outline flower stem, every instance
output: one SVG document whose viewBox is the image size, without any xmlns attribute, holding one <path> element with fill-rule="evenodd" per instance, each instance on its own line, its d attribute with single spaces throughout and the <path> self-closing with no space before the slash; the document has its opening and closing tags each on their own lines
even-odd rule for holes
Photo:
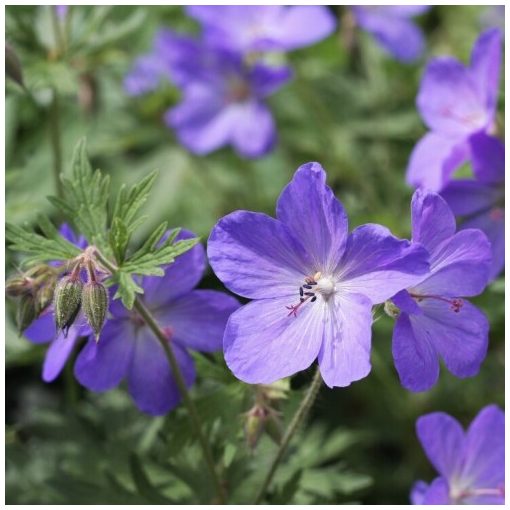
<svg viewBox="0 0 510 510">
<path fill-rule="evenodd" d="M 134 308 L 152 331 L 164 350 L 166 356 L 184 403 L 187 408 L 192 426 L 202 449 L 207 468 L 209 472 L 217 494 L 217 500 L 213 503 L 218 504 L 222 504 L 226 503 L 226 493 L 216 469 L 215 462 L 207 440 L 203 433 L 201 422 L 198 412 L 194 403 L 190 396 L 183 376 L 176 358 L 165 334 L 161 329 L 152 314 L 140 299 L 135 298 Z M 94 251 L 99 262 L 109 271 L 113 274 L 117 271 L 117 267 L 102 255 L 96 248 Z"/>
<path fill-rule="evenodd" d="M 53 92 L 53 96 L 50 108 L 50 130 L 51 144 L 53 155 L 53 170 L 57 197 L 62 198 L 63 194 L 62 184 L 60 178 L 62 170 L 62 149 L 61 142 L 60 119 L 60 111 L 58 93 L 54 88 Z"/>
<path fill-rule="evenodd" d="M 313 380 L 304 397 L 285 432 L 284 436 L 274 459 L 259 491 L 255 499 L 255 504 L 261 503 L 272 481 L 278 467 L 284 455 L 291 440 L 308 413 L 317 395 L 321 385 L 322 379 L 319 368 L 317 367 Z"/>
</svg>

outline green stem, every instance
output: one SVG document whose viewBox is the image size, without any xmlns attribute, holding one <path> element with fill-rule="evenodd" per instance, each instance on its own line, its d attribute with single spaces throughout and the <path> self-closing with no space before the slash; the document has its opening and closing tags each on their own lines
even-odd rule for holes
<svg viewBox="0 0 510 510">
<path fill-rule="evenodd" d="M 63 198 L 63 192 L 61 179 L 62 167 L 62 150 L 60 124 L 60 110 L 58 92 L 53 88 L 53 96 L 50 108 L 50 132 L 51 144 L 53 155 L 53 169 L 56 193 L 59 198 Z"/>
<path fill-rule="evenodd" d="M 255 504 L 261 503 L 272 481 L 278 467 L 284 455 L 291 440 L 308 413 L 317 395 L 321 385 L 322 379 L 319 368 L 317 367 L 313 380 L 304 397 L 285 432 L 284 436 L 274 459 L 259 491 L 255 499 Z"/>
<path fill-rule="evenodd" d="M 156 320 L 140 299 L 136 298 L 134 308 L 139 314 L 146 324 L 151 330 L 163 348 L 184 403 L 187 408 L 191 424 L 201 446 L 208 471 L 214 484 L 217 495 L 217 499 L 216 504 L 224 504 L 226 500 L 225 490 L 216 469 L 215 462 L 207 440 L 203 432 L 200 418 L 196 407 L 190 396 L 182 373 L 176 358 L 170 345 L 167 337 L 158 324 Z M 96 249 L 96 254 L 101 264 L 112 273 L 116 272 L 117 268 L 101 254 Z"/>
</svg>

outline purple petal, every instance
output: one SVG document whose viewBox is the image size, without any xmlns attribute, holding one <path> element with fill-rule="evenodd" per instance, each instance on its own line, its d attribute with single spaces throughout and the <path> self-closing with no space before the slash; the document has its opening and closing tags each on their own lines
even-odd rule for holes
<svg viewBox="0 0 510 510">
<path fill-rule="evenodd" d="M 433 481 L 424 495 L 422 503 L 424 505 L 448 505 L 452 503 L 449 493 L 449 487 L 448 482 L 444 477 L 440 477 L 433 480 Z"/>
<path fill-rule="evenodd" d="M 316 5 L 292 6 L 282 9 L 280 19 L 279 17 L 276 38 L 283 50 L 291 50 L 311 45 L 325 38 L 335 31 L 336 25 L 336 19 L 328 7 Z"/>
<path fill-rule="evenodd" d="M 486 109 L 493 116 L 496 110 L 498 94 L 500 74 L 500 69 L 502 58 L 502 35 L 500 29 L 489 29 L 479 37 L 474 46 L 471 57 L 471 72 L 472 78 L 478 89 L 479 96 L 483 98 Z"/>
<path fill-rule="evenodd" d="M 460 230 L 451 238 L 443 242 L 431 252 L 430 265 L 431 276 L 416 286 L 417 293 L 422 295 L 459 296 L 474 296 L 480 294 L 484 289 L 488 282 L 490 266 L 492 260 L 491 245 L 483 231 L 472 229 Z"/>
<path fill-rule="evenodd" d="M 232 144 L 236 150 L 241 156 L 249 158 L 257 158 L 266 154 L 272 150 L 276 141 L 276 130 L 271 112 L 265 104 L 259 101 L 247 101 L 230 107 L 234 121 L 231 131 L 231 140 Z"/>
<path fill-rule="evenodd" d="M 213 270 L 228 289 L 247 298 L 256 299 L 284 296 L 294 297 L 303 281 L 304 277 L 310 273 L 312 265 L 304 249 L 283 223 L 264 214 L 245 211 L 235 211 L 221 219 L 212 230 L 208 243 L 208 257 Z"/>
<path fill-rule="evenodd" d="M 477 215 L 464 222 L 461 226 L 462 229 L 467 228 L 474 228 L 482 230 L 490 241 L 492 249 L 492 262 L 489 271 L 489 280 L 492 280 L 498 276 L 503 269 L 505 264 L 505 231 L 504 208 L 495 207 L 492 209 L 482 214 Z"/>
<path fill-rule="evenodd" d="M 481 132 L 470 137 L 470 144 L 471 148 L 473 169 L 477 179 L 483 183 L 496 184 L 504 182 L 505 162 L 505 148 L 503 143 L 498 139 Z"/>
<path fill-rule="evenodd" d="M 417 100 L 417 106 L 427 126 L 438 133 L 453 137 L 472 134 L 486 127 L 491 120 L 469 70 L 456 60 L 449 57 L 441 57 L 432 60 L 428 65 L 422 80 Z"/>
<path fill-rule="evenodd" d="M 137 96 L 142 95 L 157 89 L 164 73 L 164 66 L 160 58 L 153 54 L 149 54 L 140 57 L 135 60 L 131 69 L 124 79 L 124 88 L 127 93 L 132 96 Z"/>
<path fill-rule="evenodd" d="M 392 350 L 396 370 L 397 370 L 402 386 L 411 391 L 424 391 L 430 388 L 436 383 L 439 376 L 439 362 L 438 357 L 431 343 L 421 330 L 414 330 L 410 317 L 407 313 L 401 313 L 396 321 L 393 333 Z"/>
<path fill-rule="evenodd" d="M 482 410 L 471 424 L 467 432 L 465 448 L 465 459 L 461 477 L 471 481 L 470 488 L 495 488 L 504 486 L 505 474 L 505 421 L 503 412 L 497 405 L 489 405 Z"/>
<path fill-rule="evenodd" d="M 381 11 L 383 11 L 389 15 L 403 17 L 412 17 L 420 15 L 430 10 L 431 6 L 427 5 L 394 5 L 390 6 L 381 6 L 375 7 Z"/>
<path fill-rule="evenodd" d="M 164 268 L 165 272 L 164 276 L 160 277 L 144 277 L 142 285 L 144 289 L 143 301 L 153 309 L 164 306 L 175 299 L 188 293 L 200 282 L 206 267 L 206 256 L 204 247 L 200 242 L 188 251 L 177 257 L 174 262 Z M 197 238 L 196 234 L 183 228 L 175 238 L 175 242 L 186 239 Z"/>
<path fill-rule="evenodd" d="M 402 311 L 408 314 L 418 314 L 418 315 L 423 313 L 421 309 L 414 299 L 412 298 L 407 290 L 402 290 L 394 296 L 391 299 L 396 306 Z"/>
<path fill-rule="evenodd" d="M 77 236 L 71 227 L 67 223 L 63 223 L 59 228 L 59 232 L 65 239 L 74 244 L 78 247 L 83 249 L 87 247 L 87 241 L 83 235 Z"/>
<path fill-rule="evenodd" d="M 224 350 L 226 363 L 238 379 L 251 384 L 267 384 L 296 373 L 309 367 L 318 355 L 323 338 L 326 309 L 322 300 L 314 303 L 307 303 L 293 316 L 286 307 L 293 304 L 292 297 L 276 298 L 253 301 L 233 313 L 228 321 L 224 337 Z"/>
<path fill-rule="evenodd" d="M 423 504 L 424 497 L 430 485 L 421 480 L 417 480 L 412 487 L 410 495 L 410 500 L 412 505 L 419 505 Z"/>
<path fill-rule="evenodd" d="M 419 417 L 416 423 L 416 432 L 424 450 L 428 458 L 438 472 L 447 479 L 451 479 L 459 474 L 462 466 L 464 441 L 465 436 L 462 428 L 458 421 L 447 414 L 442 412 L 435 412 Z"/>
<path fill-rule="evenodd" d="M 176 130 L 179 141 L 192 152 L 203 155 L 213 151 L 230 142 L 231 137 L 234 130 L 237 117 L 237 109 L 225 106 L 223 93 L 203 84 L 195 83 L 185 88 L 182 103 L 167 111 L 165 118 L 166 124 Z"/>
<path fill-rule="evenodd" d="M 334 269 L 345 248 L 348 232 L 348 222 L 346 213 L 341 203 L 335 197 L 330 187 L 326 185 L 326 174 L 321 165 L 317 163 L 308 163 L 300 167 L 296 172 L 291 182 L 284 188 L 277 202 L 277 217 L 292 231 L 296 238 L 302 241 L 313 258 L 315 271 L 321 270 L 326 273 L 331 273 Z"/>
<path fill-rule="evenodd" d="M 327 386 L 332 387 L 344 387 L 367 376 L 371 370 L 370 358 L 371 340 L 372 306 L 371 301 L 363 295 L 355 294 L 337 294 L 325 303 L 327 309 L 324 319 L 325 320 L 323 341 L 318 357 L 321 374 Z"/>
<path fill-rule="evenodd" d="M 423 187 L 433 191 L 440 191 L 449 181 L 454 171 L 467 161 L 470 155 L 469 146 L 465 138 L 451 137 L 447 137 L 433 133 L 428 133 L 420 140 L 414 148 L 410 158 L 406 173 L 406 180 L 408 184 L 414 187 Z"/>
<path fill-rule="evenodd" d="M 75 329 L 71 329 L 66 339 L 63 333 L 60 333 L 50 344 L 46 354 L 43 366 L 42 379 L 46 382 L 50 382 L 57 378 L 65 365 L 76 343 L 78 336 Z"/>
<path fill-rule="evenodd" d="M 421 244 L 432 254 L 440 244 L 452 237 L 455 233 L 456 229 L 456 223 L 454 215 L 443 198 L 441 198 L 438 194 L 418 188 L 413 195 L 411 205 L 412 229 L 412 240 Z"/>
<path fill-rule="evenodd" d="M 74 370 L 76 378 L 82 385 L 95 392 L 107 391 L 117 386 L 125 376 L 133 356 L 136 338 L 136 332 L 130 320 L 112 320 L 107 322 L 101 334 L 100 340 L 97 344 L 92 337 L 80 353 L 76 361 Z"/>
<path fill-rule="evenodd" d="M 255 63 L 250 73 L 249 79 L 253 92 L 256 97 L 262 98 L 270 95 L 274 93 L 292 78 L 292 69 L 289 67 L 273 67 L 259 63 Z"/>
<path fill-rule="evenodd" d="M 239 306 L 238 301 L 233 297 L 221 292 L 210 290 L 194 290 L 158 310 L 154 310 L 154 314 L 160 325 L 171 330 L 171 336 L 180 344 L 199 351 L 210 352 L 221 350 L 222 346 L 224 330 L 229 317 Z"/>
<path fill-rule="evenodd" d="M 52 309 L 47 309 L 35 320 L 30 325 L 23 333 L 26 338 L 33 343 L 39 344 L 40 343 L 47 343 L 54 339 L 56 335 L 56 330 L 54 314 Z"/>
<path fill-rule="evenodd" d="M 494 186 L 483 184 L 475 180 L 453 180 L 441 192 L 441 196 L 445 199 L 454 214 L 458 216 L 467 216 L 486 211 L 494 206 L 498 201 L 503 199 L 504 195 L 504 189 Z"/>
<path fill-rule="evenodd" d="M 489 324 L 485 315 L 467 300 L 462 300 L 462 306 L 454 309 L 451 304 L 441 299 L 430 298 L 421 300 L 420 305 L 423 311 L 423 315 L 412 315 L 410 319 L 415 338 L 422 344 L 428 341 L 444 360 L 446 366 L 451 373 L 460 378 L 471 377 L 477 374 L 487 352 Z"/>
<path fill-rule="evenodd" d="M 367 224 L 356 228 L 348 238 L 345 252 L 335 271 L 335 275 L 338 279 L 337 288 L 367 296 L 375 305 L 388 299 L 401 290 L 419 282 L 427 272 L 429 268 L 428 261 L 429 256 L 426 250 L 418 244 L 396 238 L 387 228 L 374 224 Z"/>
<path fill-rule="evenodd" d="M 144 327 L 139 332 L 131 365 L 128 370 L 128 384 L 129 392 L 140 410 L 151 415 L 164 415 L 179 404 L 181 400 L 180 392 L 170 369 L 168 360 L 162 347 L 150 331 Z M 171 347 L 179 365 L 187 387 L 191 386 L 194 382 L 196 377 L 193 360 L 187 351 L 172 341 Z"/>
</svg>

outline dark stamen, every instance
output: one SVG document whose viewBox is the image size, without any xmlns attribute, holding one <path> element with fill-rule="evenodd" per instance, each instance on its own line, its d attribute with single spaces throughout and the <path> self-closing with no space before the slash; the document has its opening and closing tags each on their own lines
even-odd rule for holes
<svg viewBox="0 0 510 510">
<path fill-rule="evenodd" d="M 311 300 L 311 302 L 315 302 L 317 298 L 317 296 L 313 296 Z"/>
<path fill-rule="evenodd" d="M 303 289 L 301 286 L 299 290 L 300 296 L 303 296 Z"/>
<path fill-rule="evenodd" d="M 303 285 L 303 288 L 308 289 L 312 289 L 312 285 L 310 284 L 306 284 L 308 285 Z"/>
<path fill-rule="evenodd" d="M 307 296 L 315 296 L 315 293 L 311 292 L 305 292 L 304 295 Z"/>
</svg>

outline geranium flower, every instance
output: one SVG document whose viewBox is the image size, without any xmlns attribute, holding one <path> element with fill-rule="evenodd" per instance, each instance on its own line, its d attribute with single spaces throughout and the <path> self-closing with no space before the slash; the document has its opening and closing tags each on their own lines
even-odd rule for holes
<svg viewBox="0 0 510 510">
<path fill-rule="evenodd" d="M 164 350 L 150 329 L 135 311 L 125 309 L 119 301 L 113 301 L 110 307 L 111 316 L 102 330 L 100 342 L 89 341 L 79 355 L 75 365 L 75 374 L 79 382 L 90 390 L 100 392 L 109 390 L 117 386 L 123 379 L 127 379 L 129 392 L 138 408 L 151 415 L 164 415 L 181 401 L 181 397 L 167 360 Z M 182 371 L 186 384 L 191 387 L 195 380 L 194 362 L 187 349 L 205 352 L 212 352 L 221 349 L 222 338 L 225 325 L 229 316 L 239 305 L 236 299 L 221 292 L 209 290 L 193 290 L 202 277 L 206 262 L 204 247 L 197 245 L 177 258 L 174 263 L 167 267 L 163 277 L 144 277 L 139 284 L 144 288 L 143 300 L 165 332 Z M 181 231 L 177 239 L 196 237 L 191 232 Z"/>
<path fill-rule="evenodd" d="M 284 51 L 292 50 L 313 44 L 323 39 L 332 33 L 336 27 L 336 18 L 326 6 L 299 6 L 253 5 L 237 6 L 233 5 L 213 6 L 187 6 L 187 14 L 201 22 L 204 32 L 204 36 L 208 42 L 218 47 L 241 52 Z"/>
<path fill-rule="evenodd" d="M 421 244 L 430 252 L 430 271 L 406 290 L 400 292 L 391 299 L 400 310 L 393 333 L 393 357 L 402 385 L 413 392 L 427 390 L 437 382 L 439 371 L 439 357 L 442 357 L 449 371 L 458 377 L 466 377 L 475 375 L 486 355 L 489 325 L 485 315 L 463 297 L 474 296 L 482 292 L 487 284 L 491 259 L 491 247 L 486 237 L 480 230 L 466 229 L 456 233 L 455 218 L 445 201 L 437 194 L 417 189 L 413 196 L 411 208 L 412 216 L 412 241 Z"/>
<path fill-rule="evenodd" d="M 476 179 L 466 180 L 452 180 L 443 190 L 441 194 L 448 203 L 455 215 L 463 217 L 461 228 L 478 228 L 486 234 L 492 246 L 492 262 L 489 276 L 490 280 L 496 278 L 503 268 L 505 263 L 505 217 L 504 202 L 505 192 L 504 188 L 505 156 L 504 145 L 497 139 L 481 135 L 481 139 L 474 145 L 477 150 L 473 152 L 473 167 Z M 478 156 L 478 149 L 483 153 Z"/>
<path fill-rule="evenodd" d="M 418 143 L 412 153 L 407 171 L 407 182 L 414 187 L 424 187 L 433 191 L 439 191 L 443 189 L 456 169 L 467 161 L 491 156 L 483 149 L 491 143 L 490 138 L 495 119 L 498 95 L 501 53 L 501 32 L 497 29 L 490 29 L 483 33 L 476 42 L 472 52 L 470 65 L 467 67 L 454 58 L 446 57 L 435 58 L 428 65 L 422 80 L 417 100 L 417 107 L 424 121 L 430 130 Z"/>
<path fill-rule="evenodd" d="M 418 282 L 428 270 L 427 253 L 422 247 L 396 238 L 383 226 L 372 224 L 363 225 L 348 234 L 348 220 L 343 207 L 326 184 L 326 174 L 318 163 L 309 163 L 300 167 L 278 199 L 276 219 L 260 213 L 245 211 L 236 211 L 222 218 L 212 230 L 208 244 L 208 256 L 214 271 L 230 290 L 253 301 L 232 314 L 226 327 L 223 344 L 227 364 L 238 378 L 249 383 L 270 383 L 307 368 L 318 358 L 322 377 L 328 386 L 345 386 L 366 376 L 370 370 L 372 306 L 385 300 L 395 292 Z"/>
<path fill-rule="evenodd" d="M 505 479 L 504 414 L 498 406 L 490 405 L 483 408 L 465 432 L 459 422 L 446 413 L 436 412 L 420 417 L 416 425 L 417 434 L 428 458 L 440 475 L 430 484 L 420 481 L 416 482 L 411 493 L 412 504 L 466 504 L 477 505 L 504 504 L 504 483 Z"/>
<path fill-rule="evenodd" d="M 431 6 L 411 5 L 407 6 L 401 5 L 393 6 L 352 6 L 351 9 L 360 28 L 372 34 L 381 47 L 396 59 L 405 62 L 411 62 L 420 57 L 424 49 L 424 39 L 422 31 L 410 19 L 427 11 Z"/>
<path fill-rule="evenodd" d="M 57 378 L 61 372 L 80 337 L 87 337 L 93 333 L 80 312 L 76 320 L 68 330 L 66 335 L 63 331 L 57 332 L 53 310 L 53 306 L 49 306 L 24 332 L 24 336 L 33 343 L 38 344 L 50 344 L 46 353 L 43 365 L 42 378 L 45 382 L 50 382 Z M 59 233 L 66 239 L 82 249 L 87 248 L 87 242 L 83 236 L 76 236 L 72 229 L 65 223 L 59 229 Z"/>
</svg>

